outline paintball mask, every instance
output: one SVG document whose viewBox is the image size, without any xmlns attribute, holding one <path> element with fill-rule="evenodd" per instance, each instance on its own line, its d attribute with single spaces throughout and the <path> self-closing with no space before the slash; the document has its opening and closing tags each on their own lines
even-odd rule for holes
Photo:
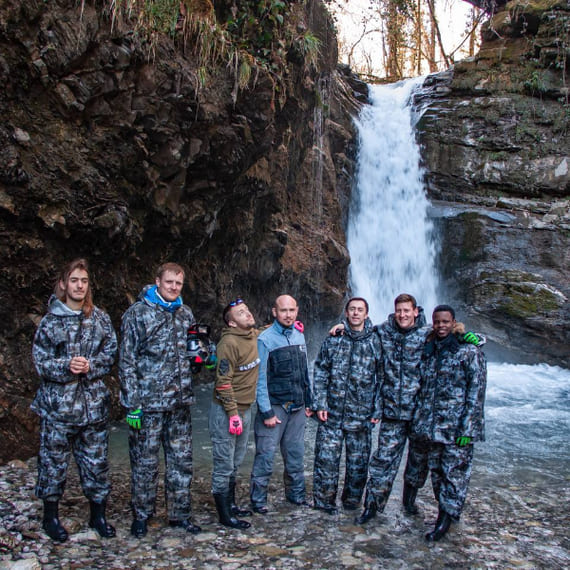
<svg viewBox="0 0 570 570">
<path fill-rule="evenodd" d="M 210 340 L 210 327 L 205 324 L 197 323 L 188 328 L 187 343 L 187 349 L 191 363 L 191 373 L 198 374 L 201 370 L 203 365 L 207 369 L 213 369 L 217 363 L 216 348 L 215 343 Z"/>
</svg>

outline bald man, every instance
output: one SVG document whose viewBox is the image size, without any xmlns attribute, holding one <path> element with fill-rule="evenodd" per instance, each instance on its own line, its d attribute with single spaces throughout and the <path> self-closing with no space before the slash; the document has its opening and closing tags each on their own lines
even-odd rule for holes
<svg viewBox="0 0 570 570">
<path fill-rule="evenodd" d="M 265 515 L 268 511 L 267 504 L 268 485 L 272 474 L 275 452 L 280 447 L 284 465 L 285 498 L 291 503 L 300 506 L 307 505 L 304 472 L 304 434 L 306 418 L 311 415 L 310 389 L 306 346 L 302 325 L 297 321 L 298 307 L 296 300 L 288 295 L 281 295 L 275 301 L 272 311 L 274 323 L 258 336 L 258 349 L 260 364 L 256 396 L 258 410 L 254 425 L 256 451 L 251 478 L 250 498 L 254 512 Z"/>
</svg>

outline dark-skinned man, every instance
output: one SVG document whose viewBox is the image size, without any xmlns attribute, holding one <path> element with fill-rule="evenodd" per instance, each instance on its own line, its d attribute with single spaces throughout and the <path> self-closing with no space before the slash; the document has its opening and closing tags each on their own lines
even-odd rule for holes
<svg viewBox="0 0 570 570">
<path fill-rule="evenodd" d="M 486 385 L 486 360 L 482 351 L 473 345 L 461 342 L 464 336 L 464 327 L 455 321 L 455 310 L 450 305 L 438 305 L 433 312 L 433 328 L 423 349 L 420 370 L 421 385 L 413 418 L 411 437 L 415 447 L 422 455 L 430 470 L 433 490 L 439 506 L 438 516 L 434 529 L 425 536 L 428 541 L 438 541 L 446 534 L 452 522 L 459 520 L 465 501 L 472 468 L 474 442 L 484 440 L 484 404 Z"/>
</svg>

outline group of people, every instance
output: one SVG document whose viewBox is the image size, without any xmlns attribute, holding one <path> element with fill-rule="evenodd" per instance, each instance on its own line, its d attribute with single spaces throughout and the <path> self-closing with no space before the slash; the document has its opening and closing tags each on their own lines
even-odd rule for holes
<svg viewBox="0 0 570 570">
<path fill-rule="evenodd" d="M 450 305 L 438 305 L 432 313 L 433 325 L 428 327 L 423 312 L 412 295 L 400 294 L 395 300 L 395 310 L 381 326 L 373 327 L 368 316 L 369 307 L 366 299 L 351 298 L 346 305 L 344 322 L 331 330 L 332 335 L 325 340 L 315 363 L 313 406 L 320 421 L 316 438 L 313 495 L 315 507 L 335 515 L 340 458 L 344 441 L 346 460 L 345 480 L 342 495 L 343 507 L 348 510 L 358 510 L 364 494 L 364 508 L 354 522 L 364 525 L 385 509 L 407 442 L 408 454 L 404 476 L 403 507 L 408 514 L 417 514 L 415 502 L 418 490 L 425 484 L 429 471 L 439 512 L 434 529 L 425 536 L 428 541 L 439 541 L 447 532 L 452 521 L 459 519 L 465 500 L 472 467 L 473 443 L 484 439 L 484 403 L 486 384 L 486 359 L 480 347 L 486 340 L 455 321 L 455 310 Z M 379 423 L 377 448 L 371 457 L 371 429 Z"/>
<path fill-rule="evenodd" d="M 295 298 L 283 294 L 274 301 L 272 325 L 259 330 L 246 303 L 240 297 L 227 304 L 222 313 L 224 324 L 215 359 L 216 376 L 208 420 L 213 455 L 212 492 L 220 524 L 243 530 L 251 525 L 244 517 L 268 514 L 268 489 L 278 448 L 283 458 L 285 499 L 294 505 L 308 506 L 304 473 L 305 423 L 314 414 L 319 422 L 316 436 L 313 493 L 314 507 L 335 514 L 340 459 L 344 443 L 347 463 L 342 502 L 345 509 L 358 510 L 365 493 L 364 508 L 356 522 L 363 525 L 384 509 L 405 447 L 409 443 L 404 489 L 404 507 L 408 513 L 416 513 L 415 496 L 431 471 L 434 493 L 439 503 L 439 517 L 427 540 L 439 540 L 461 514 L 471 470 L 474 442 L 483 438 L 483 407 L 486 372 L 480 337 L 461 329 L 450 306 L 435 307 L 432 327 L 426 327 L 423 313 L 411 295 L 400 295 L 387 322 L 375 328 L 368 317 L 368 302 L 354 297 L 346 304 L 345 319 L 324 341 L 315 364 L 314 379 L 310 380 L 305 338 Z M 142 538 L 148 533 L 147 523 L 155 512 L 158 486 L 160 447 L 164 449 L 166 502 L 169 525 L 196 535 L 202 529 L 192 521 L 191 484 L 193 475 L 191 406 L 194 401 L 192 383 L 193 360 L 189 348 L 197 325 L 192 311 L 181 299 L 185 270 L 174 262 L 160 266 L 153 285 L 147 285 L 122 317 L 120 346 L 108 315 L 93 304 L 88 264 L 79 258 L 63 268 L 34 339 L 32 357 L 41 382 L 31 408 L 40 415 L 40 442 L 36 494 L 44 503 L 42 527 L 53 540 L 64 542 L 69 536 L 59 518 L 58 505 L 64 491 L 69 460 L 73 451 L 84 493 L 90 504 L 89 526 L 108 539 L 117 533 L 106 517 L 106 501 L 110 492 L 108 451 L 110 394 L 103 381 L 118 357 L 121 405 L 126 409 L 131 470 L 132 537 Z M 237 473 L 245 455 L 252 423 L 256 448 L 249 489 L 250 509 L 236 504 Z M 372 427 L 379 423 L 378 447 L 371 458 Z"/>
</svg>

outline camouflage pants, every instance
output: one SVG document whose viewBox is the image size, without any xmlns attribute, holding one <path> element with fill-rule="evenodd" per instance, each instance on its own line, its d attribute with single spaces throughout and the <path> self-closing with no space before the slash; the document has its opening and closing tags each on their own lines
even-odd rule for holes
<svg viewBox="0 0 570 570">
<path fill-rule="evenodd" d="M 110 490 L 108 456 L 108 426 L 107 421 L 84 426 L 76 426 L 50 421 L 45 418 L 41 418 L 40 445 L 38 461 L 38 479 L 35 491 L 38 498 L 43 499 L 59 500 L 63 494 L 65 488 L 67 469 L 72 451 L 78 468 L 82 488 L 85 495 L 88 499 L 97 502 L 103 502 L 109 494 Z"/>
<path fill-rule="evenodd" d="M 403 420 L 391 420 L 383 418 L 380 424 L 378 438 L 378 447 L 370 459 L 369 468 L 369 477 L 366 489 L 366 505 L 375 503 L 379 513 L 383 511 L 390 495 L 392 487 L 398 471 L 411 428 L 411 422 Z M 427 477 L 427 458 L 415 441 L 410 439 L 408 453 L 405 481 L 419 488 L 423 486 Z"/>
<path fill-rule="evenodd" d="M 192 430 L 190 408 L 186 407 L 167 412 L 144 413 L 141 430 L 129 428 L 129 451 L 131 467 L 131 500 L 134 516 L 138 520 L 147 519 L 154 514 L 158 488 L 159 460 L 160 446 L 164 448 L 165 464 L 165 488 L 168 517 L 170 521 L 181 521 L 191 518 L 191 500 L 190 487 L 193 475 Z"/>
<path fill-rule="evenodd" d="M 256 451 L 251 477 L 250 496 L 252 505 L 257 507 L 266 505 L 269 481 L 273 472 L 274 456 L 279 446 L 284 464 L 284 471 L 283 476 L 286 498 L 293 502 L 299 502 L 305 500 L 304 457 L 304 438 L 306 419 L 304 408 L 288 413 L 278 404 L 271 407 L 281 422 L 274 427 L 266 427 L 260 414 L 257 414 L 254 423 Z"/>
<path fill-rule="evenodd" d="M 371 429 L 365 428 L 355 431 L 350 431 L 339 428 L 332 427 L 326 422 L 321 422 L 318 427 L 316 436 L 315 447 L 313 490 L 314 503 L 317 508 L 334 508 L 336 504 L 336 497 L 338 488 L 339 470 L 343 444 L 345 444 L 346 465 L 344 485 L 342 495 L 343 504 L 350 507 L 357 507 L 360 503 L 365 487 L 371 447 Z"/>
<path fill-rule="evenodd" d="M 454 444 L 445 444 L 432 442 L 427 444 L 424 456 L 427 460 L 431 474 L 432 485 L 435 497 L 438 501 L 439 509 L 445 511 L 456 520 L 459 519 L 465 502 L 472 469 L 473 453 L 474 449 L 472 444 L 461 448 Z"/>
<path fill-rule="evenodd" d="M 238 469 L 242 463 L 246 453 L 250 429 L 252 412 L 251 407 L 244 412 L 239 414 L 242 420 L 243 432 L 239 435 L 233 435 L 229 433 L 229 419 L 224 407 L 212 401 L 209 413 L 209 430 L 212 443 L 213 470 L 212 477 L 212 494 L 226 494 L 230 488 L 230 484 L 235 482 Z"/>
</svg>

